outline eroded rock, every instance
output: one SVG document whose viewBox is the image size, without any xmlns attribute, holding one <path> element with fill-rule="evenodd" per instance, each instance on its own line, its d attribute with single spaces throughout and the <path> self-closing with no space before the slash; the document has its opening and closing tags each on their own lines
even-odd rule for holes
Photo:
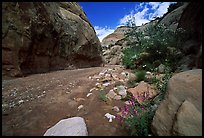
<svg viewBox="0 0 204 138">
<path fill-rule="evenodd" d="M 176 74 L 169 80 L 167 90 L 167 94 L 164 101 L 163 100 L 156 111 L 152 124 L 152 131 L 154 135 L 165 136 L 169 136 L 173 135 L 172 133 L 174 124 L 179 124 L 176 126 L 180 125 L 179 126 L 180 127 L 174 127 L 174 132 L 179 132 L 174 135 L 183 135 L 187 136 L 190 135 L 194 135 L 197 130 L 203 130 L 200 128 L 194 128 L 198 126 L 201 127 L 199 123 L 193 122 L 196 124 L 192 124 L 193 119 L 194 121 L 194 116 L 199 116 L 198 112 L 202 113 L 202 70 L 200 69 L 194 69 L 196 70 L 192 70 L 183 72 Z M 181 108 L 182 105 L 184 100 L 186 100 L 192 104 L 196 109 L 198 114 L 185 114 L 185 118 L 183 118 L 179 117 L 184 113 L 180 113 L 183 112 L 196 111 L 192 108 L 193 109 L 186 109 L 186 104 L 183 105 L 184 107 Z M 185 126 L 180 126 L 181 122 L 187 118 L 192 120 L 186 121 L 186 122 Z M 189 129 L 192 128 L 192 131 L 186 132 L 185 130 Z M 180 107 L 182 111 L 177 111 L 179 110 Z M 198 135 L 202 133 L 203 132 L 199 132 Z M 178 120 L 175 122 L 176 119 L 180 119 Z M 192 132 L 192 134 L 188 134 L 191 133 Z"/>
<path fill-rule="evenodd" d="M 10 2 L 6 3 L 2 3 L 2 70 L 3 68 L 2 74 L 6 76 L 22 76 L 26 74 L 39 73 L 63 69 L 71 69 L 83 67 L 99 66 L 102 62 L 102 51 L 99 39 L 97 37 L 93 27 L 91 25 L 79 4 L 75 2 L 65 2 L 61 3 L 47 2 Z"/>
</svg>

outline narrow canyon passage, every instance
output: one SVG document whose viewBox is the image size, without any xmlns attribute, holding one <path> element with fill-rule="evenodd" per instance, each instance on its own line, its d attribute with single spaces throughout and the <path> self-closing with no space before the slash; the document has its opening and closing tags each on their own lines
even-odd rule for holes
<svg viewBox="0 0 204 138">
<path fill-rule="evenodd" d="M 104 135 L 108 136 L 113 135 L 127 135 L 127 132 L 123 129 L 121 127 L 118 121 L 114 118 L 113 122 L 108 122 L 108 119 L 103 116 L 107 113 L 116 114 L 111 108 L 116 105 L 120 107 L 124 106 L 124 101 L 120 100 L 111 100 L 107 103 L 99 99 L 97 95 L 97 91 L 92 91 L 93 94 L 88 97 L 86 96 L 90 91 L 96 84 L 96 79 L 90 79 L 90 76 L 93 76 L 99 74 L 99 72 L 105 69 L 111 69 L 118 68 L 121 72 L 123 68 L 119 66 L 108 66 L 102 67 L 87 68 L 74 70 L 64 70 L 41 74 L 36 74 L 25 77 L 2 81 L 2 103 L 3 107 L 2 125 L 3 135 L 43 135 L 47 129 L 51 127 L 59 121 L 66 118 L 77 116 L 83 117 L 87 125 L 88 133 L 90 135 Z M 78 110 L 78 105 L 83 105 L 82 109 Z M 111 86 L 109 86 L 104 89 L 105 91 L 109 90 Z"/>
</svg>

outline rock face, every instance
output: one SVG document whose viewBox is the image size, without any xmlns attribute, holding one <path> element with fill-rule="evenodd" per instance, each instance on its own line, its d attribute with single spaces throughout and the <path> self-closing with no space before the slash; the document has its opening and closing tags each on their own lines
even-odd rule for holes
<svg viewBox="0 0 204 138">
<path fill-rule="evenodd" d="M 104 59 L 107 64 L 116 65 L 121 65 L 122 61 L 122 49 L 126 46 L 126 42 L 124 38 L 125 38 L 125 34 L 130 28 L 126 26 L 122 26 L 118 27 L 112 34 L 110 34 L 103 39 L 101 45 L 102 43 L 103 53 Z"/>
<path fill-rule="evenodd" d="M 53 2 L 7 2 L 2 4 L 2 70 L 2 75 L 13 76 L 21 76 L 27 74 L 45 72 L 54 70 L 85 67 L 98 66 L 102 63 L 102 50 L 99 39 L 98 39 L 94 30 L 80 6 L 75 2 L 61 2 L 57 3 Z"/>
<path fill-rule="evenodd" d="M 105 47 L 111 45 L 115 45 L 115 43 L 119 40 L 123 39 L 125 36 L 124 37 L 125 32 L 129 30 L 130 29 L 126 26 L 122 26 L 118 27 L 112 34 L 110 34 L 103 39 L 102 42 L 102 46 Z"/>
<path fill-rule="evenodd" d="M 109 49 L 104 52 L 103 55 L 107 64 L 114 65 L 120 65 L 122 61 L 122 54 L 123 56 L 122 51 L 123 47 L 119 45 L 115 45 L 113 46 Z"/>
<path fill-rule="evenodd" d="M 165 16 L 164 17 L 159 23 L 160 24 L 165 24 L 163 25 L 168 26 L 168 28 L 175 30 L 177 29 L 178 23 L 184 10 L 188 4 L 186 1 L 183 5 L 177 8 L 169 13 Z"/>
<path fill-rule="evenodd" d="M 194 135 L 202 135 L 202 117 L 201 119 L 202 111 L 202 70 L 200 69 L 194 69 L 196 70 L 192 70 L 179 73 L 175 75 L 170 79 L 168 83 L 167 94 L 164 101 L 162 101 L 162 102 L 158 108 L 153 119 L 152 126 L 152 132 L 156 135 L 162 136 L 181 135 L 185 136 Z"/>
<path fill-rule="evenodd" d="M 182 28 L 186 30 L 189 30 L 191 34 L 190 37 L 187 42 L 183 44 L 183 53 L 187 56 L 191 56 L 193 60 L 190 60 L 190 64 L 187 64 L 187 66 L 191 68 L 193 67 L 202 68 L 202 3 L 196 2 L 190 2 L 186 8 L 184 10 L 179 21 L 177 29 L 178 28 Z"/>
<path fill-rule="evenodd" d="M 88 134 L 85 122 L 83 118 L 79 117 L 71 117 L 73 118 L 69 118 L 67 119 L 61 120 L 56 124 L 52 127 L 47 130 L 44 135 L 45 136 L 88 136 Z"/>
</svg>

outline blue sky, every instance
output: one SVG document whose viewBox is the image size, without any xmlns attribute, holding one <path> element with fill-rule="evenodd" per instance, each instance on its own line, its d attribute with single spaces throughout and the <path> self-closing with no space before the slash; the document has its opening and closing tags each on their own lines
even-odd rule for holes
<svg viewBox="0 0 204 138">
<path fill-rule="evenodd" d="M 88 18 L 95 30 L 98 37 L 99 37 L 100 41 L 106 36 L 111 33 L 118 27 L 124 25 L 129 21 L 127 20 L 134 20 L 137 26 L 139 26 L 150 21 L 151 20 L 155 17 L 160 17 L 165 13 L 167 12 L 167 9 L 172 2 L 79 2 L 80 5 L 86 14 Z"/>
</svg>

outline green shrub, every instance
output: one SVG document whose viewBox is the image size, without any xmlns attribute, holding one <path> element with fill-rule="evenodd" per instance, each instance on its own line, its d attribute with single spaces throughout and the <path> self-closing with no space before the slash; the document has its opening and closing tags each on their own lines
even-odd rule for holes
<svg viewBox="0 0 204 138">
<path fill-rule="evenodd" d="M 128 88 L 132 88 L 136 86 L 137 81 L 135 80 L 131 81 L 133 80 L 128 80 L 127 83 Z"/>
<path fill-rule="evenodd" d="M 148 70 L 152 70 L 149 68 L 155 68 L 154 64 L 152 64 L 156 61 L 158 61 L 162 64 L 167 65 L 173 69 L 171 70 L 175 70 L 178 62 L 182 55 L 180 51 L 181 44 L 183 40 L 188 38 L 188 36 L 183 35 L 181 35 L 187 33 L 181 29 L 178 29 L 178 31 L 175 31 L 167 28 L 163 25 L 150 25 L 143 31 L 136 30 L 138 29 L 132 25 L 132 30 L 125 34 L 126 38 L 125 39 L 129 42 L 127 43 L 128 47 L 127 48 L 123 50 L 123 54 L 122 61 L 123 65 L 127 68 L 132 68 L 130 69 L 138 68 L 142 69 L 141 66 L 145 65 L 145 64 L 149 66 L 145 69 Z"/>
<path fill-rule="evenodd" d="M 136 73 L 136 79 L 137 77 L 136 81 L 139 82 L 145 80 L 146 71 L 142 70 L 137 72 Z"/>
<path fill-rule="evenodd" d="M 138 51 L 136 47 L 130 47 L 132 48 L 127 48 L 122 51 L 124 55 L 122 57 L 122 64 L 127 68 L 134 69 L 136 67 L 134 63 L 134 61 L 137 55 L 138 55 Z"/>
<path fill-rule="evenodd" d="M 104 92 L 103 91 L 99 91 L 97 94 L 98 98 L 102 101 L 107 102 L 107 98 Z"/>
<path fill-rule="evenodd" d="M 165 73 L 165 75 L 160 79 L 163 81 L 158 81 L 156 82 L 156 86 L 159 91 L 159 97 L 162 101 L 163 100 L 166 94 L 167 90 L 167 86 L 168 82 L 172 75 L 172 73 Z"/>
</svg>

